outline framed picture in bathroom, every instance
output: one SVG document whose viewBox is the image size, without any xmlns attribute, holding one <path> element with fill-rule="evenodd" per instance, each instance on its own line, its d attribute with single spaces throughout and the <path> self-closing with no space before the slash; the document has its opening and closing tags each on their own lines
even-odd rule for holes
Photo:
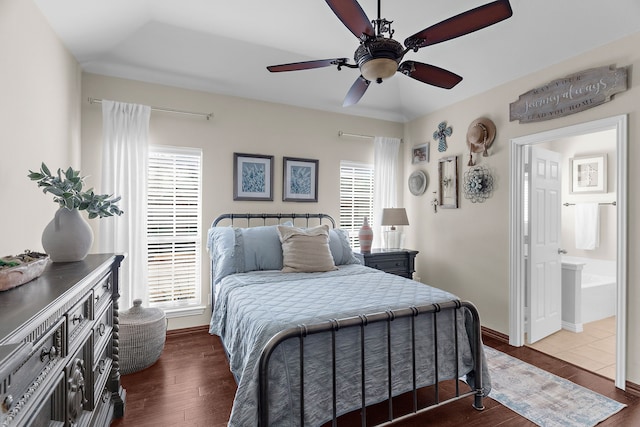
<svg viewBox="0 0 640 427">
<path fill-rule="evenodd" d="M 576 157 L 569 159 L 570 165 L 570 194 L 576 194 L 607 193 L 606 179 L 607 175 L 607 154 L 599 154 L 597 155 Z"/>
</svg>

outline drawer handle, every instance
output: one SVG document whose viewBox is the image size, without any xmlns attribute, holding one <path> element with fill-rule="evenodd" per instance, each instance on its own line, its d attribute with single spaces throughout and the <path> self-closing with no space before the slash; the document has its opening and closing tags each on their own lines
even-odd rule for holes
<svg viewBox="0 0 640 427">
<path fill-rule="evenodd" d="M 72 324 L 75 324 L 76 322 L 80 323 L 84 320 L 84 316 L 81 314 L 77 315 L 75 315 L 72 320 Z"/>
<path fill-rule="evenodd" d="M 104 335 L 106 331 L 106 325 L 104 323 L 100 323 L 100 325 L 98 327 L 98 332 L 100 336 L 104 336 Z"/>
<path fill-rule="evenodd" d="M 41 362 L 42 360 L 43 363 L 48 356 L 49 361 L 55 358 L 58 354 L 58 349 L 54 346 L 53 346 L 48 350 L 50 351 L 46 351 L 46 349 L 42 349 L 40 356 Z"/>
<path fill-rule="evenodd" d="M 12 395 L 8 394 L 10 395 L 7 395 L 2 403 L 2 411 L 6 413 L 7 412 L 11 409 L 14 403 L 14 399 Z"/>
<path fill-rule="evenodd" d="M 111 289 L 111 282 L 109 279 L 104 282 L 103 287 L 104 288 L 108 291 Z"/>
</svg>

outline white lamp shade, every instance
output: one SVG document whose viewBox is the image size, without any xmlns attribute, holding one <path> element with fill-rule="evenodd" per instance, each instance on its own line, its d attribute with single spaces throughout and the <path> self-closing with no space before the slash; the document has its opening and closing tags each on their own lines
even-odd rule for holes
<svg viewBox="0 0 640 427">
<path fill-rule="evenodd" d="M 382 213 L 381 226 L 392 226 L 409 225 L 408 219 L 405 208 L 384 208 Z"/>
</svg>

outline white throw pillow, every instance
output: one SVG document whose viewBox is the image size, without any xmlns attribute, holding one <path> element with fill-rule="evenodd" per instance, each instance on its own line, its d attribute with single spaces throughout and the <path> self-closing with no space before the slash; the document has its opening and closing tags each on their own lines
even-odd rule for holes
<svg viewBox="0 0 640 427">
<path fill-rule="evenodd" d="M 282 272 L 320 272 L 337 270 L 329 246 L 329 227 L 327 224 L 305 229 L 280 225 L 276 227 L 282 244 L 283 260 Z"/>
</svg>

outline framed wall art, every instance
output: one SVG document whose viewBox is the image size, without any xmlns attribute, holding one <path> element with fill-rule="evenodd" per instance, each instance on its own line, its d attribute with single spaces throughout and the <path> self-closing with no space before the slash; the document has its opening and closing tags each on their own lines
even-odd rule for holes
<svg viewBox="0 0 640 427">
<path fill-rule="evenodd" d="M 429 161 L 429 143 L 425 143 L 420 145 L 414 146 L 412 150 L 412 164 L 417 164 L 427 162 Z"/>
<path fill-rule="evenodd" d="M 318 202 L 318 168 L 319 160 L 297 158 L 287 157 L 283 157 L 283 201 L 306 202 Z"/>
<path fill-rule="evenodd" d="M 607 157 L 606 153 L 588 156 L 576 157 L 569 159 L 570 165 L 570 194 L 607 193 L 607 188 L 606 175 Z"/>
<path fill-rule="evenodd" d="M 439 159 L 438 172 L 439 190 L 438 197 L 438 206 L 442 208 L 458 208 L 458 156 L 450 156 Z"/>
<path fill-rule="evenodd" d="M 264 155 L 234 153 L 234 165 L 233 169 L 234 181 L 234 200 L 241 201 L 273 201 L 273 168 L 274 156 Z"/>
</svg>

